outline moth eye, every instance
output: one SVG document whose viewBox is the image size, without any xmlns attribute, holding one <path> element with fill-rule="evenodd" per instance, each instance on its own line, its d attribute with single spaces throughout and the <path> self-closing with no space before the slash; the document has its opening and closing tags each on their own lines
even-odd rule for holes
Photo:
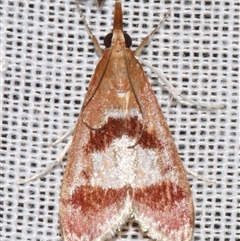
<svg viewBox="0 0 240 241">
<path fill-rule="evenodd" d="M 110 33 L 106 35 L 104 39 L 104 44 L 106 48 L 109 48 L 111 45 L 112 41 L 113 33 Z M 124 37 L 126 46 L 128 48 L 130 48 L 132 44 L 132 40 L 130 36 L 126 33 L 124 33 Z"/>
<path fill-rule="evenodd" d="M 124 33 L 125 43 L 127 48 L 130 48 L 132 44 L 132 40 L 130 36 L 126 33 Z"/>
<path fill-rule="evenodd" d="M 107 34 L 104 38 L 104 44 L 106 48 L 109 48 L 111 45 L 112 41 L 113 33 L 111 33 Z"/>
</svg>

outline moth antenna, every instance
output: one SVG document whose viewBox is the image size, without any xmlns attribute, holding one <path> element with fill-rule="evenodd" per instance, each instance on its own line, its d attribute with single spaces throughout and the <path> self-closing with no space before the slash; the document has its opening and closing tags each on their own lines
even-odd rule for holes
<svg viewBox="0 0 240 241">
<path fill-rule="evenodd" d="M 83 115 L 83 113 L 85 109 L 91 101 L 95 95 L 102 81 L 103 77 L 103 76 L 105 72 L 106 66 L 103 72 L 102 71 L 102 76 L 99 77 L 99 79 L 98 83 L 95 87 L 91 95 L 88 99 L 85 99 L 84 104 L 83 102 L 82 109 L 80 115 L 80 119 L 81 117 L 82 121 L 86 127 L 87 127 L 91 130 L 100 130 L 104 127 L 105 123 L 105 122 L 99 127 L 94 127 L 90 126 L 84 118 Z"/>
<path fill-rule="evenodd" d="M 91 30 L 80 7 L 79 6 L 80 2 L 79 0 L 75 0 L 76 4 L 77 10 L 80 16 L 91 39 L 94 45 L 99 56 L 102 56 L 104 51 L 100 46 L 100 45 L 97 39 Z M 85 125 L 87 127 L 91 130 L 101 130 L 103 127 L 105 123 L 100 127 L 95 128 L 90 126 L 84 118 L 83 115 L 84 110 L 89 103 L 92 99 L 96 92 L 101 82 L 101 79 L 98 84 L 94 90 L 93 93 L 90 98 L 83 103 L 81 114 L 80 113 L 82 121 Z M 100 7 L 100 3 L 102 2 L 103 3 L 105 1 L 98 1 Z M 102 80 L 102 77 L 101 78 Z"/>
<path fill-rule="evenodd" d="M 83 113 L 85 109 L 93 98 L 98 89 L 99 86 L 102 80 L 102 75 L 101 78 L 98 84 L 94 90 L 94 92 L 92 94 L 89 99 L 85 100 L 82 106 L 82 111 L 81 109 L 80 117 L 85 126 L 91 130 L 94 130 L 95 131 L 103 129 L 104 126 L 106 122 L 105 122 L 99 127 L 94 127 L 90 126 L 84 118 L 83 115 Z"/>
<path fill-rule="evenodd" d="M 142 127 L 140 136 L 134 144 L 135 145 L 133 145 L 126 147 L 130 149 L 136 147 L 139 143 L 142 137 L 144 128 L 145 125 L 142 126 L 144 127 Z"/>
<path fill-rule="evenodd" d="M 138 106 L 140 111 L 140 113 L 142 117 L 142 127 L 141 132 L 138 139 L 137 140 L 134 145 L 128 146 L 128 148 L 134 148 L 140 141 L 143 134 L 143 133 L 145 126 L 145 121 L 144 121 L 145 119 L 143 111 L 143 109 L 139 100 L 132 81 L 128 65 L 129 64 L 126 64 L 126 67 L 128 75 L 129 82 L 133 93 Z M 127 63 L 127 58 L 126 57 L 125 53 L 124 52 L 125 58 L 125 62 Z"/>
<path fill-rule="evenodd" d="M 82 116 L 81 114 L 81 119 L 85 126 L 91 130 L 94 131 L 102 130 L 103 129 L 106 122 L 105 122 L 99 127 L 93 127 L 88 124 Z"/>
</svg>

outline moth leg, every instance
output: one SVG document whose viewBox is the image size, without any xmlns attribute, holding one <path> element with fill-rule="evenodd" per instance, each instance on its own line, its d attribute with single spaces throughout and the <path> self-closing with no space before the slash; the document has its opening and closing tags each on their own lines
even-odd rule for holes
<svg viewBox="0 0 240 241">
<path fill-rule="evenodd" d="M 165 21 L 170 15 L 170 10 L 168 10 L 167 14 L 165 16 L 159 23 L 152 31 L 152 32 L 143 39 L 141 43 L 134 52 L 135 57 L 136 56 L 140 56 L 139 55 L 142 50 L 152 39 L 154 34 L 161 28 Z"/>
<path fill-rule="evenodd" d="M 53 163 L 52 163 L 41 172 L 36 174 L 29 178 L 24 180 L 20 180 L 16 183 L 19 184 L 24 184 L 29 182 L 38 178 L 42 178 L 44 176 L 55 167 L 55 166 L 60 164 L 68 151 L 71 145 L 72 141 L 73 138 L 71 136 L 71 138 L 68 142 L 64 149 L 63 150 Z"/>
<path fill-rule="evenodd" d="M 201 175 L 197 174 L 197 173 L 192 171 L 189 169 L 185 167 L 186 172 L 191 175 L 197 178 L 198 179 L 211 184 L 217 184 L 218 182 L 216 180 L 207 178 Z"/>
<path fill-rule="evenodd" d="M 210 110 L 213 109 L 221 109 L 225 107 L 225 105 L 221 103 L 219 104 L 208 104 L 200 103 L 197 101 L 195 101 L 190 98 L 188 98 L 180 93 L 164 76 L 162 72 L 156 68 L 151 65 L 151 64 L 139 57 L 136 58 L 144 65 L 150 68 L 152 72 L 156 74 L 160 79 L 161 81 L 168 90 L 175 98 L 179 97 L 185 100 L 198 108 L 205 108 Z"/>
<path fill-rule="evenodd" d="M 95 36 L 92 32 L 82 12 L 79 6 L 79 0 L 76 0 L 76 2 L 77 10 L 79 14 L 82 19 L 82 21 L 83 21 L 87 31 L 94 45 L 99 56 L 102 56 L 104 51 L 102 50 L 98 41 Z"/>
<path fill-rule="evenodd" d="M 8 63 L 7 60 L 3 59 L 2 59 L 0 63 L 0 72 L 5 72 L 6 71 L 8 67 Z"/>
<path fill-rule="evenodd" d="M 75 125 L 69 129 L 66 133 L 54 142 L 49 145 L 51 147 L 55 146 L 67 138 L 71 135 L 73 134 L 75 127 Z"/>
</svg>

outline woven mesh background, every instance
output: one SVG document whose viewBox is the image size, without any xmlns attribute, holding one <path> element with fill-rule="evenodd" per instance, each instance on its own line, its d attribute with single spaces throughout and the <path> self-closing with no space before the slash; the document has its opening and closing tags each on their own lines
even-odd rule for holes
<svg viewBox="0 0 240 241">
<path fill-rule="evenodd" d="M 64 134 L 76 121 L 90 78 L 99 59 L 76 10 L 74 1 L 58 0 L 2 0 L 1 16 L 1 91 L 2 118 L 1 125 L 2 132 L 1 161 L 0 240 L 49 241 L 61 241 L 58 213 L 60 189 L 63 169 L 60 165 L 41 178 L 23 185 L 16 184 L 19 179 L 25 179 L 45 169 L 61 152 L 65 144 L 61 143 L 55 147 L 49 147 L 49 144 Z M 210 184 L 189 175 L 195 206 L 195 230 L 193 240 L 212 240 L 217 241 L 240 240 L 240 206 L 239 128 L 239 1 L 233 0 L 210 1 L 198 0 L 128 0 L 124 1 L 124 28 L 133 38 L 133 50 L 162 18 L 167 9 L 171 9 L 172 13 L 162 29 L 155 35 L 154 39 L 143 51 L 141 56 L 164 73 L 165 77 L 186 96 L 204 103 L 223 103 L 227 107 L 222 110 L 201 110 L 191 107 L 183 101 L 172 100 L 168 92 L 159 84 L 157 76 L 145 67 L 147 74 L 167 119 L 185 166 L 206 178 L 217 180 L 219 184 Z M 106 0 L 101 12 L 89 0 L 82 7 L 89 25 L 102 44 L 103 37 L 112 30 L 113 0 Z M 140 230 L 133 222 L 123 227 L 116 240 L 143 240 Z"/>
</svg>

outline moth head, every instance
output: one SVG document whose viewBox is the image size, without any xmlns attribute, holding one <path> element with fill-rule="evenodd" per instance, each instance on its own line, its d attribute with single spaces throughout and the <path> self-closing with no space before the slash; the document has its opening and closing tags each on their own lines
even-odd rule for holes
<svg viewBox="0 0 240 241">
<path fill-rule="evenodd" d="M 113 35 L 112 31 L 111 33 L 107 34 L 104 38 L 104 46 L 107 48 L 111 47 Z M 132 44 L 132 40 L 130 36 L 126 33 L 124 31 L 124 35 L 125 43 L 127 48 L 130 48 Z"/>
</svg>

